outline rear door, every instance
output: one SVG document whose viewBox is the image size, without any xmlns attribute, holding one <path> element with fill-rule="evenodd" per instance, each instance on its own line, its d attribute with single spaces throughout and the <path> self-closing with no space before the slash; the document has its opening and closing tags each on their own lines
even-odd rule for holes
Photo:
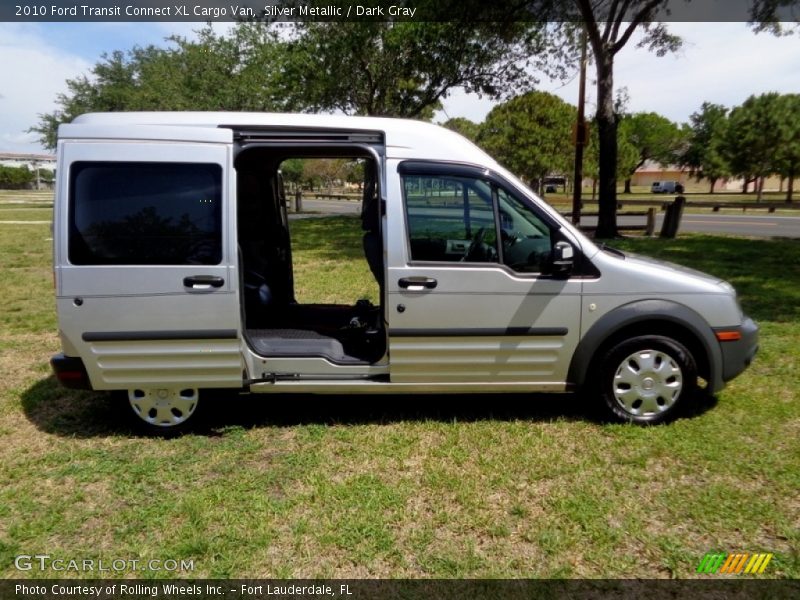
<svg viewBox="0 0 800 600">
<path fill-rule="evenodd" d="M 69 126 L 61 130 L 58 201 L 55 216 L 55 270 L 60 331 L 66 354 L 82 356 L 95 389 L 127 389 L 179 385 L 190 387 L 241 387 L 242 381 L 239 308 L 232 200 L 231 155 L 231 132 L 217 129 L 153 128 L 128 128 L 126 140 L 91 139 L 93 131 L 113 139 L 113 128 Z M 140 133 L 144 139 L 131 139 L 131 133 Z"/>
<path fill-rule="evenodd" d="M 399 168 L 402 203 L 393 203 L 391 218 L 404 225 L 403 240 L 393 239 L 387 285 L 389 298 L 387 311 L 390 327 L 390 379 L 397 383 L 500 384 L 546 390 L 564 389 L 569 361 L 579 338 L 581 280 L 557 278 L 547 274 L 553 243 L 562 239 L 557 227 L 519 192 L 493 178 L 487 171 L 456 165 L 429 163 L 402 163 Z"/>
</svg>

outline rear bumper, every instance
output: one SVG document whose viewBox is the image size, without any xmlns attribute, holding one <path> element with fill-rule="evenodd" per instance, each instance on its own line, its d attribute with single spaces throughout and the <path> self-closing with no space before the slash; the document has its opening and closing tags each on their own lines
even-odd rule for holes
<svg viewBox="0 0 800 600">
<path fill-rule="evenodd" d="M 739 328 L 725 328 L 725 332 L 733 330 L 740 332 L 740 338 L 732 341 L 721 341 L 720 345 L 722 352 L 722 379 L 726 382 L 734 378 L 744 371 L 752 362 L 758 350 L 759 334 L 759 328 L 751 319 L 746 317 Z"/>
<path fill-rule="evenodd" d="M 77 357 L 69 357 L 61 353 L 52 357 L 50 363 L 54 373 L 57 379 L 62 386 L 72 389 L 92 389 L 86 370 L 81 358 Z"/>
</svg>

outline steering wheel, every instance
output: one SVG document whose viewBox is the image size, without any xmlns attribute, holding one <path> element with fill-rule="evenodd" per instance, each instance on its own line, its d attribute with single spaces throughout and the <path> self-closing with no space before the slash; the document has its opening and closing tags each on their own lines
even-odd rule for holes
<svg viewBox="0 0 800 600">
<path fill-rule="evenodd" d="M 513 246 L 523 238 L 522 234 L 520 232 L 513 230 L 505 231 L 507 230 L 501 230 L 503 243 L 505 248 L 509 248 Z"/>
<path fill-rule="evenodd" d="M 462 262 L 466 261 L 474 252 L 483 241 L 486 231 L 486 227 L 480 227 L 473 237 L 471 242 L 469 246 L 460 260 Z"/>
</svg>

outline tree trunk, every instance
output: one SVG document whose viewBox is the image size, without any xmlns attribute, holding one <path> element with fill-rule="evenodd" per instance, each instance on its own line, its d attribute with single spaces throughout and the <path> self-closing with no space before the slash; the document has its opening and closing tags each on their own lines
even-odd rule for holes
<svg viewBox="0 0 800 600">
<path fill-rule="evenodd" d="M 758 178 L 756 182 L 757 190 L 757 196 L 756 200 L 759 204 L 762 201 L 764 181 L 765 178 L 763 176 L 759 178 Z"/>
<path fill-rule="evenodd" d="M 794 180 L 795 174 L 794 172 L 790 172 L 788 179 L 787 193 L 786 198 L 786 203 L 791 203 L 793 199 L 792 196 L 793 196 Z"/>
<path fill-rule="evenodd" d="M 624 193 L 627 194 L 631 194 L 631 179 L 629 178 L 625 180 L 624 187 Z"/>
<path fill-rule="evenodd" d="M 715 192 L 715 187 L 717 180 L 717 178 L 714 178 L 710 179 L 710 194 L 714 194 Z"/>
<path fill-rule="evenodd" d="M 617 125 L 613 100 L 613 56 L 609 53 L 597 61 L 597 104 L 597 118 L 599 141 L 599 213 L 598 224 L 595 236 L 599 238 L 613 238 L 618 236 L 616 213 L 617 205 L 616 174 L 617 152 Z"/>
<path fill-rule="evenodd" d="M 749 186 L 750 180 L 746 177 L 745 176 L 742 192 L 743 194 L 747 194 L 749 190 Z"/>
</svg>

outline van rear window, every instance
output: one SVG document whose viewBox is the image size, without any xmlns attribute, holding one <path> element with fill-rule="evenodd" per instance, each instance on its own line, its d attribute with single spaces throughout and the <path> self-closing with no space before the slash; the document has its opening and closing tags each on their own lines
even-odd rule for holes
<svg viewBox="0 0 800 600">
<path fill-rule="evenodd" d="M 220 264 L 222 256 L 221 210 L 222 168 L 217 164 L 121 162 L 76 162 L 70 168 L 70 209 L 69 259 L 72 264 L 83 265 L 116 264 L 139 265 Z"/>
</svg>

